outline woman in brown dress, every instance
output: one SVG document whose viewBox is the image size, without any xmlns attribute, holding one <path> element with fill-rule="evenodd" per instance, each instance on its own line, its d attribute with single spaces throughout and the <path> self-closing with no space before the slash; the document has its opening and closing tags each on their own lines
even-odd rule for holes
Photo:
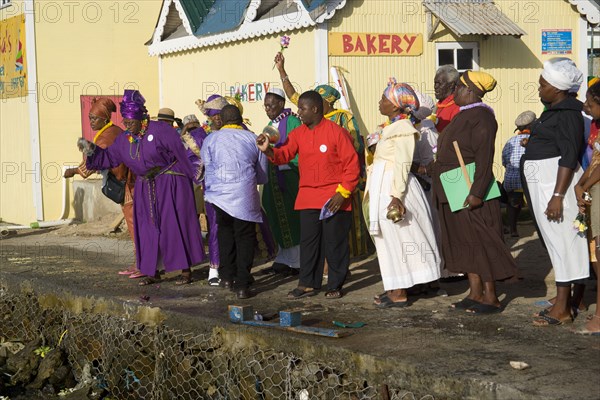
<svg viewBox="0 0 600 400">
<path fill-rule="evenodd" d="M 481 101 L 485 93 L 494 89 L 496 82 L 489 74 L 481 72 L 466 71 L 461 78 L 454 92 L 454 99 L 460 110 L 438 139 L 437 159 L 433 166 L 433 174 L 434 200 L 437 207 L 442 233 L 442 249 L 447 269 L 452 272 L 468 274 L 470 292 L 466 298 L 454 304 L 454 308 L 477 314 L 488 314 L 502 311 L 495 289 L 495 281 L 510 278 L 516 274 L 516 267 L 513 257 L 505 245 L 503 237 L 499 198 L 483 202 L 483 199 L 494 177 L 492 171 L 495 138 L 498 126 L 492 109 Z M 465 208 L 455 212 L 451 211 L 441 181 L 440 175 L 445 172 L 460 167 L 459 161 L 453 145 L 454 141 L 458 142 L 465 164 L 475 162 L 475 173 L 471 189 L 464 202 Z"/>
<path fill-rule="evenodd" d="M 93 141 L 99 147 L 105 149 L 112 145 L 116 138 L 122 134 L 123 130 L 111 121 L 112 114 L 117 111 L 115 103 L 109 97 L 101 97 L 92 99 L 89 115 L 91 129 L 96 132 Z M 124 203 L 121 206 L 128 230 L 131 239 L 135 250 L 134 227 L 133 220 L 133 197 L 134 187 L 136 176 L 123 164 L 109 170 L 120 181 L 126 180 Z M 77 168 L 70 168 L 65 171 L 64 178 L 71 178 L 77 174 L 86 179 L 97 171 L 91 171 L 86 168 L 85 158 Z M 132 279 L 140 278 L 145 276 L 139 271 L 135 263 L 126 269 L 117 273 L 120 275 L 125 275 Z"/>
</svg>

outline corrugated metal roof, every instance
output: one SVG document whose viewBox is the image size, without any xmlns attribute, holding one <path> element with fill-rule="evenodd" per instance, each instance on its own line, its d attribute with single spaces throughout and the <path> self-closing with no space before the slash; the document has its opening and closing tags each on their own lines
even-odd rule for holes
<svg viewBox="0 0 600 400">
<path fill-rule="evenodd" d="M 511 20 L 490 0 L 426 0 L 422 4 L 446 26 L 458 36 L 469 35 L 506 35 L 519 36 L 524 35 L 527 33 Z"/>
<path fill-rule="evenodd" d="M 180 0 L 180 3 L 184 10 L 184 11 L 188 18 L 190 24 L 193 31 L 196 31 L 200 26 L 211 9 L 214 4 L 216 0 Z"/>
</svg>

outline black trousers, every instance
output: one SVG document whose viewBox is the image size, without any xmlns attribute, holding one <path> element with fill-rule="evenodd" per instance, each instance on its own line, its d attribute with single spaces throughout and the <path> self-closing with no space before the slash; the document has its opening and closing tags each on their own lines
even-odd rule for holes
<svg viewBox="0 0 600 400">
<path fill-rule="evenodd" d="M 213 206 L 216 212 L 216 220 L 218 227 L 217 236 L 221 267 L 219 273 L 221 279 L 228 281 L 233 282 L 235 289 L 247 288 L 251 282 L 251 275 L 250 271 L 253 264 L 256 240 L 256 223 L 242 220 L 236 218 L 231 216 L 217 206 Z"/>
<path fill-rule="evenodd" d="M 321 289 L 325 257 L 328 262 L 328 277 L 327 290 L 342 289 L 349 267 L 350 251 L 348 238 L 352 220 L 352 212 L 340 211 L 333 216 L 325 220 L 319 220 L 320 210 L 300 210 L 300 230 L 301 228 L 299 286 L 317 289 Z"/>
</svg>

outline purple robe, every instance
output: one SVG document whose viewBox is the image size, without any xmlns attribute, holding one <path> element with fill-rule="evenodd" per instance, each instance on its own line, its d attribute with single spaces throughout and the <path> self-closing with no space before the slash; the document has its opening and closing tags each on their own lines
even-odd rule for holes
<svg viewBox="0 0 600 400">
<path fill-rule="evenodd" d="M 205 211 L 208 224 L 208 242 L 209 262 L 211 268 L 218 268 L 220 264 L 220 260 L 217 235 L 218 230 L 218 226 L 216 222 L 216 212 L 213 205 L 205 201 Z M 204 141 L 208 136 L 203 128 L 199 127 L 189 132 L 191 136 L 201 150 Z M 196 155 L 188 148 L 188 158 L 191 160 L 193 164 L 200 163 L 200 161 Z"/>
<path fill-rule="evenodd" d="M 86 166 L 97 170 L 111 168 L 123 163 L 136 175 L 134 194 L 134 218 L 137 264 L 143 274 L 154 277 L 161 259 L 167 272 L 185 269 L 202 262 L 205 258 L 199 222 L 197 218 L 192 183 L 195 174 L 194 167 L 187 156 L 186 151 L 176 130 L 164 122 L 150 121 L 146 133 L 138 144 L 129 142 L 128 136 L 124 133 L 117 137 L 113 145 L 106 149 L 96 148 L 94 154 L 87 157 Z M 152 171 L 159 172 L 152 178 L 145 177 Z"/>
</svg>

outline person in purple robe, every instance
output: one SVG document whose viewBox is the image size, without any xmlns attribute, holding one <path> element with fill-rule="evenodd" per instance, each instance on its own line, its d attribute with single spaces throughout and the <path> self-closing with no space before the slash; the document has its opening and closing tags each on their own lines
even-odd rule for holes
<svg viewBox="0 0 600 400">
<path fill-rule="evenodd" d="M 199 182 L 195 187 L 196 204 L 198 208 L 199 213 L 202 208 L 202 204 L 204 205 L 203 209 L 208 227 L 208 249 L 209 267 L 208 284 L 211 286 L 218 286 L 220 282 L 219 274 L 218 270 L 220 265 L 220 261 L 217 236 L 218 228 L 214 206 L 210 203 L 206 202 L 204 198 L 204 182 Z M 198 168 L 203 168 L 203 163 L 200 155 L 200 151 L 204 141 L 208 135 L 205 129 L 211 129 L 207 126 L 203 127 L 194 115 L 189 115 L 184 118 L 184 127 L 182 130 L 181 138 L 187 150 L 188 157 L 194 166 Z M 219 115 L 218 122 L 218 129 L 222 126 Z"/>
<path fill-rule="evenodd" d="M 219 131 L 211 133 L 204 141 L 200 154 L 205 166 L 205 199 L 215 207 L 218 227 L 218 240 L 221 266 L 220 273 L 222 287 L 236 290 L 238 299 L 244 299 L 252 296 L 249 287 L 253 280 L 250 271 L 253 264 L 256 240 L 256 223 L 263 222 L 260 200 L 257 185 L 267 183 L 267 159 L 256 147 L 256 136 L 242 126 L 242 117 L 238 108 L 229 104 L 222 109 L 221 118 L 224 124 Z"/>
<path fill-rule="evenodd" d="M 192 283 L 191 266 L 201 263 L 205 257 L 199 222 L 197 218 L 192 184 L 192 180 L 200 178 L 200 171 L 195 170 L 187 155 L 177 131 L 166 123 L 158 121 L 149 121 L 144 98 L 138 90 L 125 90 L 120 109 L 126 131 L 116 139 L 112 146 L 103 150 L 85 139 L 79 139 L 78 143 L 79 149 L 87 155 L 86 164 L 87 169 L 101 169 L 112 168 L 123 163 L 136 175 L 134 213 L 134 222 L 136 234 L 137 264 L 143 274 L 148 276 L 139 283 L 142 287 L 161 280 L 159 268 L 164 267 L 166 272 L 181 270 L 181 275 L 175 284 L 180 285 Z"/>
</svg>

